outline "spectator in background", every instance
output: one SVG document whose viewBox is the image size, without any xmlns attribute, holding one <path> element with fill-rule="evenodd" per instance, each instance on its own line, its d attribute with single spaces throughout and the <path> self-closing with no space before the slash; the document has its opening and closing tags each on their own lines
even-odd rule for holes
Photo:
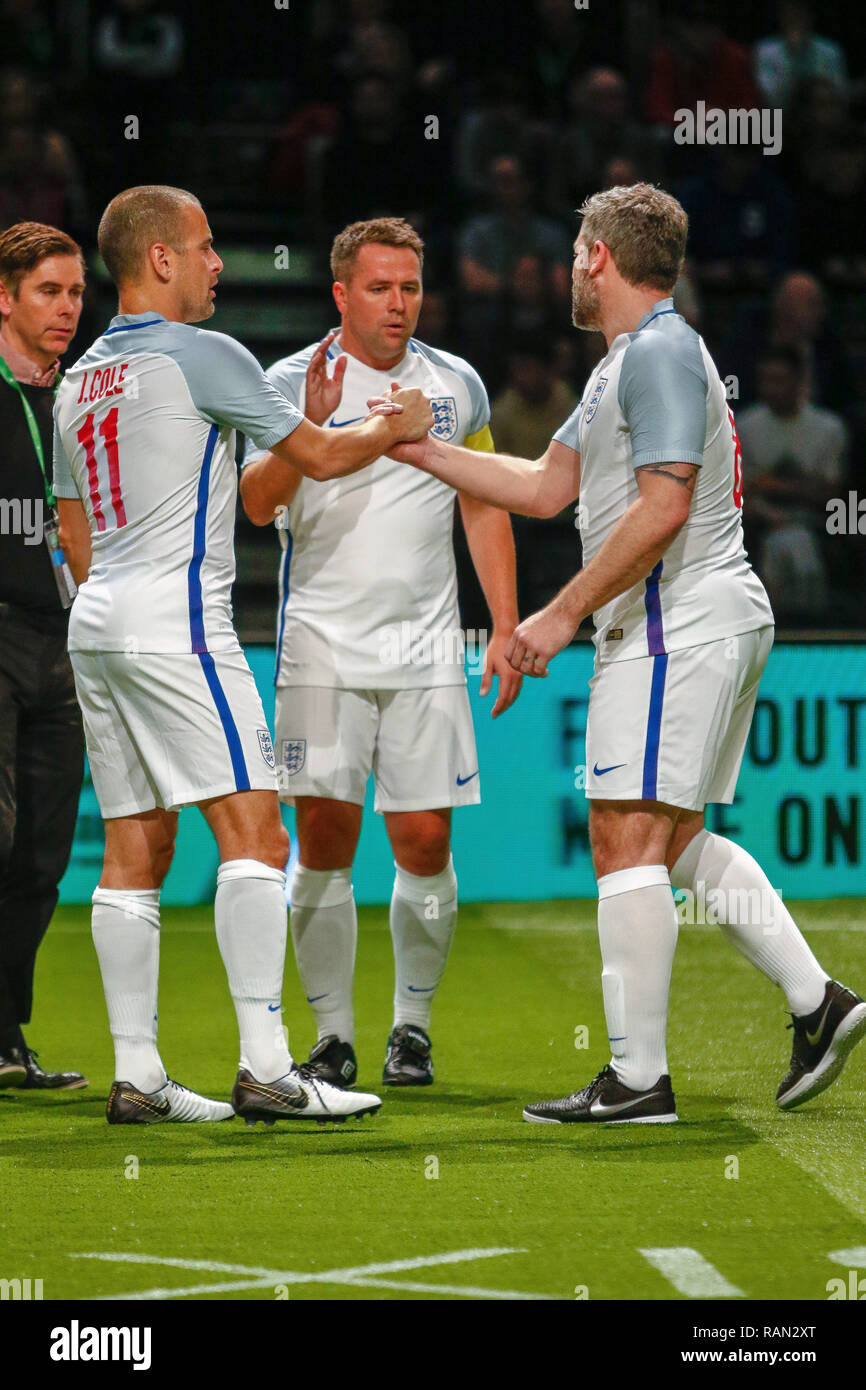
<svg viewBox="0 0 866 1390">
<path fill-rule="evenodd" d="M 540 128 L 529 119 L 526 83 L 521 74 L 497 69 L 479 80 L 477 99 L 460 122 L 456 142 L 457 173 L 462 189 L 473 200 L 482 199 L 489 189 L 489 172 L 493 160 L 500 156 L 514 156 L 526 167 L 533 167 L 541 154 L 542 139 Z"/>
<path fill-rule="evenodd" d="M 650 52 L 646 108 L 647 119 L 654 125 L 666 130 L 674 126 L 676 111 L 682 108 L 694 109 L 698 100 L 703 100 L 710 106 L 724 109 L 760 107 L 760 95 L 752 75 L 751 57 L 747 49 L 727 37 L 717 19 L 717 6 L 710 0 L 681 0 L 675 17 L 671 18 L 668 38 L 655 44 Z"/>
<path fill-rule="evenodd" d="M 606 173 L 613 164 L 627 163 L 634 176 L 624 179 L 614 176 L 614 183 L 653 179 L 657 173 L 656 145 L 650 133 L 630 117 L 628 88 L 624 77 L 614 69 L 598 67 L 572 79 L 568 88 L 569 119 L 554 140 L 550 162 L 549 203 L 556 216 L 565 217 L 591 194 L 612 185 L 606 181 Z"/>
<path fill-rule="evenodd" d="M 95 36 L 95 56 L 97 64 L 114 82 L 132 84 L 132 91 L 141 83 L 162 83 L 163 87 L 180 73 L 184 49 L 184 33 L 180 22 L 174 14 L 154 9 L 156 0 L 115 0 L 97 25 Z"/>
<path fill-rule="evenodd" d="M 491 409 L 491 432 L 498 452 L 522 458 L 540 458 L 548 448 L 552 437 L 578 404 L 578 397 L 554 372 L 554 342 L 549 324 L 539 333 L 513 335 L 507 355 L 507 383 L 502 393 L 493 401 Z M 557 517 L 543 521 L 515 515 L 512 520 L 518 553 L 519 611 L 534 612 L 547 603 L 575 571 L 579 562 L 580 544 L 573 503 L 568 505 Z"/>
<path fill-rule="evenodd" d="M 590 9 L 578 12 L 573 0 L 535 0 L 532 29 L 533 43 L 526 57 L 534 114 L 546 120 L 560 121 L 566 115 L 567 91 L 572 77 L 588 64 L 604 61 L 608 56 L 595 38 L 599 21 L 609 38 L 613 19 L 609 7 L 601 18 Z M 615 47 L 615 36 L 610 46 Z"/>
<path fill-rule="evenodd" d="M 702 170 L 683 181 L 678 195 L 689 216 L 689 253 L 691 263 L 702 279 L 739 284 L 744 280 L 761 281 L 788 269 L 792 254 L 793 206 L 789 193 L 758 148 L 752 146 L 732 145 L 704 151 Z"/>
<path fill-rule="evenodd" d="M 789 112 L 785 116 L 783 148 L 780 158 L 782 168 L 803 201 L 808 195 L 806 186 L 820 179 L 824 162 L 828 153 L 855 132 L 862 138 L 862 133 L 852 122 L 847 100 L 834 83 L 826 78 L 812 78 L 803 82 L 797 90 Z"/>
<path fill-rule="evenodd" d="M 616 157 L 607 162 L 602 172 L 601 181 L 598 186 L 598 192 L 617 186 L 629 186 L 642 180 L 637 167 L 633 161 L 625 157 Z"/>
<path fill-rule="evenodd" d="M 33 72 L 48 75 L 54 66 L 55 58 L 55 40 L 52 20 L 44 0 L 2 0 L 0 7 L 0 33 L 5 50 L 15 62 Z"/>
<path fill-rule="evenodd" d="M 351 221 L 385 215 L 407 215 L 433 203 L 438 195 L 447 208 L 450 184 L 439 179 L 436 141 L 424 141 L 423 127 L 409 120 L 398 87 L 379 74 L 369 73 L 354 84 L 337 139 L 325 150 L 322 159 L 321 190 L 325 234 L 330 238 L 335 230 Z"/>
<path fill-rule="evenodd" d="M 741 412 L 736 422 L 742 449 L 745 496 L 747 500 L 749 525 L 761 527 L 756 562 L 777 616 L 821 615 L 828 604 L 828 578 L 820 541 L 826 533 L 826 502 L 838 493 L 844 481 L 848 431 L 841 417 L 808 402 L 805 364 L 800 353 L 792 345 L 765 349 L 758 365 L 758 403 Z"/>
<path fill-rule="evenodd" d="M 576 334 L 563 326 L 560 332 L 554 325 L 551 343 L 553 374 L 565 383 L 579 401 L 589 377 L 607 352 L 607 346 L 603 334 L 599 331 L 587 331 Z"/>
<path fill-rule="evenodd" d="M 500 156 L 491 163 L 489 184 L 493 209 L 470 220 L 458 234 L 459 281 L 463 294 L 463 330 L 470 341 L 469 355 L 484 377 L 496 376 L 497 359 L 502 337 L 512 327 L 530 329 L 569 312 L 571 288 L 571 248 L 567 231 L 558 223 L 541 216 L 534 208 L 529 183 L 522 163 L 514 157 Z"/>
<path fill-rule="evenodd" d="M 350 0 L 348 24 L 344 29 L 345 19 L 341 13 L 332 40 L 336 47 L 334 67 L 338 75 L 349 82 L 355 81 L 370 71 L 388 71 L 400 87 L 401 95 L 407 91 L 412 78 L 412 61 L 411 44 L 407 32 L 389 20 L 390 0 Z"/>
<path fill-rule="evenodd" d="M 805 0 L 779 0 L 778 7 L 779 34 L 757 42 L 754 47 L 754 73 L 765 103 L 774 108 L 789 108 L 797 90 L 804 81 L 815 78 L 827 79 L 842 97 L 847 96 L 848 81 L 845 55 L 840 45 L 832 40 L 816 36 L 812 31 L 814 15 L 812 5 Z"/>
<path fill-rule="evenodd" d="M 863 225 L 866 202 L 866 145 L 863 134 L 851 130 L 825 152 L 824 158 L 805 190 L 806 197 L 800 202 L 799 250 L 802 263 L 825 278 L 849 284 L 866 282 L 866 248 Z"/>
<path fill-rule="evenodd" d="M 116 166 L 122 150 L 126 184 L 162 182 L 162 166 L 169 125 L 174 113 L 177 79 L 182 70 L 185 44 L 182 24 L 171 11 L 170 0 L 163 6 L 160 0 L 114 0 L 95 28 L 94 62 L 107 123 L 104 175 L 116 186 Z M 138 138 L 126 138 L 126 120 L 130 116 L 138 117 Z"/>
<path fill-rule="evenodd" d="M 7 226 L 20 221 L 31 221 L 65 227 L 79 236 L 86 227 L 86 212 L 77 159 L 69 142 L 63 134 L 49 126 L 40 89 L 27 73 L 7 68 L 0 76 L 0 225 Z"/>
<path fill-rule="evenodd" d="M 844 415 L 854 404 L 851 365 L 833 319 L 829 315 L 825 291 L 815 276 L 798 269 L 786 275 L 778 282 L 767 307 L 751 302 L 744 304 L 737 317 L 732 335 L 719 354 L 720 374 L 733 373 L 738 379 L 740 401 L 752 402 L 756 399 L 758 362 L 767 348 L 790 347 L 797 351 L 804 365 L 804 392 L 807 400 Z"/>
<path fill-rule="evenodd" d="M 491 408 L 491 430 L 498 451 L 522 458 L 537 458 L 546 452 L 552 436 L 577 405 L 577 398 L 568 385 L 554 374 L 552 341 L 549 327 L 544 333 L 530 335 L 516 334 L 510 341 L 508 353 L 508 375 L 506 388 L 494 401 Z M 573 508 L 569 512 L 573 522 Z"/>
<path fill-rule="evenodd" d="M 420 340 L 442 350 L 456 352 L 459 344 L 455 339 L 453 329 L 453 308 L 448 295 L 442 289 L 429 289 L 426 284 L 415 336 Z M 425 244 L 425 272 L 427 258 Z"/>
</svg>

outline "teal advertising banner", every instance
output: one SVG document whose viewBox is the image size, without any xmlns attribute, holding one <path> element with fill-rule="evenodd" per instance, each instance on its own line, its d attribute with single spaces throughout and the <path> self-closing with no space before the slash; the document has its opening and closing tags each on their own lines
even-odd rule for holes
<svg viewBox="0 0 866 1390">
<path fill-rule="evenodd" d="M 866 645 L 784 643 L 774 648 L 763 681 L 734 805 L 708 808 L 708 826 L 735 839 L 751 851 L 786 899 L 866 895 Z M 587 833 L 587 803 L 581 789 L 591 647 L 581 643 L 556 659 L 546 680 L 526 681 L 517 703 L 494 723 L 490 717 L 491 697 L 479 698 L 477 674 L 469 681 L 478 745 L 483 804 L 454 812 L 454 857 L 463 901 L 535 900 L 595 896 Z M 166 904 L 192 904 L 213 900 L 217 865 L 216 848 L 200 814 L 192 808 L 181 813 L 176 857 L 162 894 Z M 99 877 L 102 853 L 102 827 L 90 780 L 83 787 L 72 861 L 61 886 L 61 902 L 87 902 Z M 355 873 L 355 896 L 361 903 L 385 903 L 390 897 L 394 869 L 381 817 L 373 813 L 370 785 Z M 254 646 L 246 650 L 272 726 L 273 715 L 273 649 Z"/>
</svg>

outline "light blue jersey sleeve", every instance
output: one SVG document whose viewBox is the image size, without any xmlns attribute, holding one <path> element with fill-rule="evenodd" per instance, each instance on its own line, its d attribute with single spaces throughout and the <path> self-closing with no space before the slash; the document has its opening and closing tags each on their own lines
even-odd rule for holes
<svg viewBox="0 0 866 1390">
<path fill-rule="evenodd" d="M 462 363 L 462 375 L 470 397 L 470 422 L 466 432 L 466 436 L 474 436 L 489 425 L 491 416 L 490 404 L 486 388 L 478 372 L 465 359 Z"/>
<path fill-rule="evenodd" d="M 706 407 L 707 377 L 697 335 L 685 334 L 673 338 L 667 334 L 646 330 L 636 335 L 624 353 L 618 387 L 618 401 L 630 432 L 634 469 L 658 463 L 679 462 L 702 466 L 706 434 L 707 411 Z"/>
<path fill-rule="evenodd" d="M 253 355 L 230 336 L 199 329 L 192 342 L 184 341 L 173 354 L 181 367 L 197 410 L 214 424 L 231 426 L 249 437 L 262 449 L 267 449 L 291 433 L 303 421 L 303 415 L 274 385 Z"/>
<path fill-rule="evenodd" d="M 582 400 L 560 428 L 555 432 L 553 439 L 564 444 L 576 452 L 580 454 L 579 430 L 580 416 L 583 405 Z"/>
<path fill-rule="evenodd" d="M 52 483 L 55 496 L 67 499 L 79 499 L 78 490 L 73 479 L 69 463 L 57 423 L 55 418 L 54 423 L 53 446 L 53 479 Z"/>
<path fill-rule="evenodd" d="M 301 404 L 307 368 L 313 353 L 318 345 L 317 344 L 290 357 L 281 359 L 268 368 L 266 374 L 267 379 L 283 398 L 302 414 Z M 245 450 L 241 468 L 265 455 L 268 450 L 266 445 L 262 445 L 247 436 L 245 443 Z"/>
</svg>

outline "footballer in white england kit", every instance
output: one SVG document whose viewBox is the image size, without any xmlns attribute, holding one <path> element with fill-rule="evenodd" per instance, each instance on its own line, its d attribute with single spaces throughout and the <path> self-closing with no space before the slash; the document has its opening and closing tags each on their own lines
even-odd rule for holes
<svg viewBox="0 0 866 1390">
<path fill-rule="evenodd" d="M 299 853 L 291 888 L 291 927 L 298 969 L 317 1022 L 318 1040 L 305 1066 L 331 1084 L 352 1085 L 355 1079 L 353 987 L 358 925 L 351 879 L 368 779 L 375 776 L 375 810 L 383 815 L 396 866 L 389 915 L 395 965 L 393 1024 L 386 1048 L 383 1085 L 429 1085 L 433 1081 L 432 1042 L 428 1032 L 433 1001 L 442 980 L 457 920 L 457 880 L 450 852 L 451 808 L 480 801 L 480 773 L 468 697 L 452 540 L 456 490 L 382 455 L 364 471 L 322 484 L 274 467 L 261 449 L 251 449 L 240 484 L 246 512 L 260 526 L 277 519 L 282 543 L 277 630 L 276 748 L 281 796 L 296 806 Z M 399 218 L 384 218 L 350 224 L 332 245 L 333 294 L 342 324 L 322 341 L 273 365 L 268 374 L 274 385 L 327 434 L 350 426 L 398 383 L 417 388 L 431 407 L 433 436 L 463 445 L 474 459 L 492 448 L 487 393 L 475 370 L 461 358 L 425 345 L 413 336 L 421 308 L 423 245 L 414 228 Z M 492 631 L 483 648 L 482 695 L 497 681 L 496 716 L 518 695 L 521 680 L 504 657 L 517 614 L 514 542 L 508 515 L 463 494 L 459 498 L 468 545 L 492 618 Z"/>
<path fill-rule="evenodd" d="M 651 799 L 700 811 L 708 801 L 732 803 L 762 671 L 772 645 L 773 614 L 764 589 L 745 556 L 742 526 L 742 463 L 738 438 L 723 384 L 701 338 L 679 317 L 670 298 L 660 300 L 631 333 L 620 334 L 588 380 L 581 402 L 553 438 L 580 454 L 580 532 L 586 566 L 639 493 L 635 470 L 661 463 L 689 463 L 701 469 L 686 522 L 649 576 L 593 613 L 597 657 L 590 692 L 586 749 L 586 797 L 613 800 Z"/>
<path fill-rule="evenodd" d="M 544 609 L 518 624 L 506 654 L 514 669 L 541 678 L 590 612 L 595 625 L 596 657 L 588 707 L 585 793 L 590 802 L 589 837 L 599 892 L 598 919 L 603 991 L 611 1060 L 589 1084 L 564 1097 L 526 1106 L 523 1118 L 536 1123 L 669 1123 L 678 1119 L 666 1051 L 667 1005 L 678 924 L 670 887 L 694 893 L 716 889 L 723 904 L 717 919 L 729 940 L 785 993 L 793 1018 L 794 1042 L 790 1067 L 775 1097 L 782 1110 L 799 1105 L 830 1085 L 866 1028 L 866 1002 L 823 970 L 761 867 L 742 846 L 705 828 L 705 804 L 732 801 L 760 680 L 773 642 L 773 615 L 764 588 L 746 560 L 742 529 L 742 459 L 723 384 L 701 338 L 675 311 L 672 294 L 685 254 L 688 219 L 677 199 L 648 183 L 608 188 L 585 201 L 573 272 L 573 323 L 582 329 L 602 331 L 608 346 L 574 412 L 536 462 L 493 455 L 477 460 L 430 439 L 391 452 L 485 501 L 536 516 L 552 516 L 578 495 L 584 566 Z M 742 896 L 761 907 L 741 915 Z"/>
<path fill-rule="evenodd" d="M 455 490 L 437 480 L 382 457 L 364 471 L 325 483 L 303 478 L 279 530 L 281 545 L 277 638 L 275 742 L 282 798 L 291 804 L 296 796 L 318 796 L 363 804 L 369 774 L 375 775 L 375 808 L 378 812 L 461 806 L 480 802 L 480 775 L 466 684 L 452 536 Z M 386 392 L 393 380 L 423 390 L 433 406 L 436 436 L 477 449 L 491 449 L 488 396 L 478 374 L 462 359 L 410 339 L 402 362 L 389 371 L 377 371 L 349 354 L 340 404 L 324 427 L 339 428 L 365 416 L 367 400 Z M 272 365 L 267 374 L 276 388 L 303 413 L 305 406 L 305 375 L 317 343 Z M 343 354 L 336 339 L 328 348 L 329 363 Z M 248 448 L 245 463 L 262 456 L 264 449 Z"/>
<path fill-rule="evenodd" d="M 92 566 L 71 610 L 69 644 L 95 791 L 104 818 L 124 817 L 159 807 L 170 810 L 236 791 L 276 788 L 273 747 L 258 692 L 232 624 L 231 591 L 235 570 L 233 539 L 236 503 L 235 429 L 242 430 L 266 447 L 288 436 L 303 415 L 267 381 L 253 355 L 231 338 L 148 313 L 119 315 L 63 378 L 55 406 L 55 491 L 59 497 L 81 498 L 91 531 Z"/>
</svg>

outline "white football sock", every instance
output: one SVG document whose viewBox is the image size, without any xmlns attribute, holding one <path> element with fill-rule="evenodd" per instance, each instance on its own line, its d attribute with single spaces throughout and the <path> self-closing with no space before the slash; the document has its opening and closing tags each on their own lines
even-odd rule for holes
<svg viewBox="0 0 866 1390">
<path fill-rule="evenodd" d="M 664 865 L 631 867 L 602 876 L 598 881 L 598 930 L 603 964 L 602 981 L 605 1010 L 612 1056 L 611 1064 L 621 1082 L 631 1089 L 646 1091 L 668 1070 L 666 1050 L 666 1026 L 670 979 L 678 927 L 668 872 Z"/>
<path fill-rule="evenodd" d="M 357 936 L 357 915 L 351 880 L 352 866 L 333 870 L 314 870 L 298 864 L 291 886 L 291 929 L 297 966 L 307 1000 L 316 1016 L 317 1040 L 334 1033 L 344 1042 L 352 1043 L 354 1039 L 353 1010 L 353 983 Z"/>
<path fill-rule="evenodd" d="M 284 871 L 250 858 L 223 862 L 218 870 L 214 912 L 217 938 L 237 1016 L 240 1036 L 240 1063 L 259 1081 L 270 1082 L 288 1073 L 292 1062 L 282 1025 L 281 1001 L 287 932 Z"/>
<path fill-rule="evenodd" d="M 149 1093 L 164 1085 L 167 1078 L 157 1047 L 157 1010 L 160 937 L 159 890 L 112 890 L 97 887 L 92 896 L 92 936 L 99 962 L 115 1054 L 115 1079 L 128 1082 L 144 1093 Z"/>
<path fill-rule="evenodd" d="M 428 1031 L 433 999 L 444 972 L 457 920 L 457 881 L 450 855 L 448 864 L 438 875 L 416 876 L 397 866 L 390 909 L 390 925 L 395 957 L 394 1025 L 411 1024 Z"/>
<path fill-rule="evenodd" d="M 704 894 L 714 891 L 712 904 L 722 931 L 752 963 L 783 989 L 792 1013 L 803 1015 L 813 1012 L 823 1001 L 826 983 L 830 977 L 823 971 L 779 896 L 754 858 L 735 842 L 703 829 L 691 840 L 670 873 L 673 887 L 699 893 L 702 884 Z"/>
</svg>

